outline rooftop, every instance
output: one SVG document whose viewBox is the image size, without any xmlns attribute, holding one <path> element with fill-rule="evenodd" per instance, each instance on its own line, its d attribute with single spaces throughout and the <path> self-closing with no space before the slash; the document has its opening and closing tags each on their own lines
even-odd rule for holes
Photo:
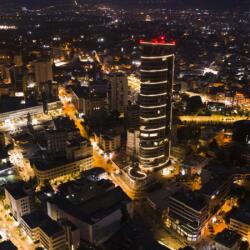
<svg viewBox="0 0 250 250">
<path fill-rule="evenodd" d="M 27 196 L 27 195 L 24 190 L 24 182 L 20 181 L 17 182 L 9 184 L 5 187 L 7 191 L 11 194 L 12 197 L 17 200 L 23 198 Z"/>
<path fill-rule="evenodd" d="M 142 45 L 164 45 L 175 46 L 176 44 L 176 42 L 174 41 L 167 41 L 166 36 L 164 35 L 160 35 L 162 36 L 151 38 L 153 39 L 148 39 L 146 40 L 142 39 L 138 42 Z"/>
<path fill-rule="evenodd" d="M 91 179 L 86 176 L 88 178 L 82 178 L 62 184 L 58 187 L 58 190 L 61 196 L 68 199 L 71 203 L 76 205 L 81 204 L 86 201 L 97 196 L 103 194 L 107 191 L 115 187 L 111 181 L 102 179 L 102 180 L 93 181 L 93 178 Z"/>
<path fill-rule="evenodd" d="M 28 101 L 24 104 L 23 104 L 20 102 L 24 99 L 23 98 L 17 97 L 4 97 L 4 96 L 1 98 L 0 113 L 3 113 L 8 112 L 15 111 L 27 108 L 38 106 L 38 104 L 36 102 L 32 101 Z"/>
<path fill-rule="evenodd" d="M 131 202 L 130 198 L 118 187 L 110 190 L 80 204 L 74 204 L 67 199 L 59 195 L 54 196 L 49 202 L 56 204 L 59 208 L 63 210 L 67 213 L 77 218 L 90 224 L 93 224 L 98 221 L 102 219 L 107 215 L 122 207 L 126 204 Z"/>
<path fill-rule="evenodd" d="M 196 193 L 192 192 L 187 192 L 189 191 L 183 192 L 179 191 L 175 193 L 169 198 L 173 198 L 179 202 L 184 204 L 184 205 L 188 206 L 193 209 L 197 211 L 199 211 L 205 208 L 206 206 L 206 204 L 204 200 L 201 196 Z"/>
<path fill-rule="evenodd" d="M 41 211 L 37 210 L 39 211 L 35 211 L 30 213 L 23 216 L 22 217 L 22 218 L 27 225 L 31 228 L 33 229 L 37 227 L 39 227 L 40 224 L 49 218 L 48 216 Z"/>
<path fill-rule="evenodd" d="M 72 86 L 70 87 L 72 91 L 72 93 L 73 91 L 75 95 L 79 98 L 88 98 L 89 96 L 89 91 L 88 87 L 84 87 L 84 86 L 82 87 Z"/>
<path fill-rule="evenodd" d="M 54 159 L 50 159 L 36 158 L 31 160 L 31 164 L 34 164 L 37 170 L 42 171 L 44 171 L 52 169 L 59 168 L 61 166 L 74 162 L 78 161 L 76 160 L 70 160 L 66 159 L 66 156 L 62 156 Z M 79 160 L 81 160 L 80 158 Z"/>
<path fill-rule="evenodd" d="M 9 240 L 7 240 L 0 243 L 0 250 L 17 250 L 18 248 Z"/>
<path fill-rule="evenodd" d="M 228 181 L 228 176 L 226 179 L 226 177 L 224 178 L 216 178 L 212 179 L 203 186 L 201 190 L 200 190 L 202 194 L 210 196 L 214 194 L 215 192 L 219 190 L 219 188 L 223 185 Z"/>
<path fill-rule="evenodd" d="M 67 117 L 63 117 L 62 116 L 58 117 L 53 119 L 53 120 L 56 130 L 69 131 L 73 131 L 78 129 L 75 126 L 74 122 Z"/>
<path fill-rule="evenodd" d="M 234 219 L 235 219 L 244 223 L 250 225 L 250 197 L 248 194 L 242 202 L 240 202 L 239 208 L 234 209 L 232 212 L 231 218 Z"/>
<path fill-rule="evenodd" d="M 59 226 L 59 224 L 55 221 L 50 218 L 47 219 L 47 220 L 42 223 L 41 223 L 40 227 L 43 232 L 48 236 L 51 237 L 55 235 L 56 234 L 64 232 L 61 226 Z"/>
<path fill-rule="evenodd" d="M 240 239 L 241 238 L 240 235 L 233 231 L 228 229 L 224 229 L 223 231 L 216 235 L 214 241 L 222 245 L 231 249 Z"/>
</svg>

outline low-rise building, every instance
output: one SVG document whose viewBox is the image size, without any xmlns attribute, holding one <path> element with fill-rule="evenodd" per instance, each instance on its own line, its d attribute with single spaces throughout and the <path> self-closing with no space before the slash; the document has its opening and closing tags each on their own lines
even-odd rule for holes
<svg viewBox="0 0 250 250">
<path fill-rule="evenodd" d="M 215 249 L 222 250 L 236 250 L 240 249 L 241 239 L 240 235 L 233 231 L 226 229 L 225 228 L 222 232 L 218 233 L 213 241 L 214 250 Z"/>
<path fill-rule="evenodd" d="M 81 114 L 88 116 L 86 117 L 91 117 L 97 113 L 103 111 L 101 110 L 106 109 L 107 103 L 106 99 L 106 95 L 92 91 L 90 91 L 88 87 L 77 87 L 73 86 L 71 87 L 72 101 L 79 113 L 83 113 Z"/>
<path fill-rule="evenodd" d="M 204 197 L 206 201 L 209 206 L 210 210 L 212 210 L 221 203 L 225 201 L 224 200 L 229 193 L 231 189 L 232 183 L 232 177 L 230 176 L 224 176 L 224 178 L 214 178 L 212 179 L 204 185 L 200 191 L 201 193 Z"/>
<path fill-rule="evenodd" d="M 20 222 L 21 227 L 28 237 L 34 242 L 40 241 L 39 240 L 40 234 L 40 230 L 39 226 L 42 222 L 42 221 L 46 220 L 46 215 L 42 212 L 38 210 L 37 211 L 33 211 L 33 212 L 22 216 Z"/>
<path fill-rule="evenodd" d="M 39 241 L 40 239 L 40 243 L 45 249 L 50 250 L 67 250 L 70 248 L 67 248 L 66 236 L 64 231 L 62 227 L 55 221 L 51 219 L 48 219 L 42 223 L 41 224 L 39 227 L 40 234 Z"/>
<path fill-rule="evenodd" d="M 39 182 L 43 183 L 47 180 L 52 180 L 59 177 L 65 176 L 71 174 L 78 174 L 83 171 L 91 168 L 92 166 L 92 155 L 90 155 L 78 160 L 68 160 L 64 157 L 54 160 L 45 160 L 43 159 L 35 160 L 31 163 L 34 168 L 35 174 L 39 181 Z"/>
<path fill-rule="evenodd" d="M 31 213 L 34 209 L 34 198 L 33 191 L 25 188 L 24 183 L 20 181 L 21 182 L 12 183 L 6 186 L 5 189 L 5 193 L 6 203 L 9 207 L 12 215 L 17 222 L 20 222 L 21 218 L 23 215 Z"/>
<path fill-rule="evenodd" d="M 181 166 L 181 170 L 183 174 L 188 175 L 201 175 L 202 169 L 208 164 L 209 160 L 206 158 L 202 157 L 198 155 L 192 155 L 188 157 L 184 160 L 184 161 Z"/>
<path fill-rule="evenodd" d="M 119 134 L 114 134 L 108 133 L 110 134 L 101 134 L 100 137 L 100 146 L 104 151 L 105 152 L 112 152 L 118 150 L 121 146 L 121 135 Z"/>
<path fill-rule="evenodd" d="M 60 221 L 58 222 L 54 221 L 43 212 L 38 210 L 28 214 L 24 215 L 21 219 L 20 223 L 21 227 L 28 237 L 35 243 L 39 243 L 44 246 L 47 250 L 68 249 L 66 250 L 76 249 L 80 246 L 80 232 L 78 228 L 74 225 L 68 221 Z"/>
<path fill-rule="evenodd" d="M 165 216 L 166 220 L 165 222 L 167 226 L 172 228 L 179 234 L 184 237 L 189 241 L 196 241 L 200 239 L 204 233 L 205 227 L 208 217 L 208 210 L 205 202 L 203 198 L 199 195 L 195 193 L 191 192 L 184 192 L 178 191 L 169 197 L 169 205 L 166 212 Z"/>
<path fill-rule="evenodd" d="M 235 231 L 240 234 L 243 238 L 249 241 L 250 241 L 250 200 L 246 198 L 244 201 L 239 204 L 239 208 L 235 209 L 232 213 L 230 217 L 230 221 L 229 228 Z"/>
<path fill-rule="evenodd" d="M 68 198 L 58 194 L 51 198 L 47 203 L 47 207 L 48 215 L 53 219 L 58 221 L 62 219 L 66 219 L 80 228 L 80 236 L 82 240 L 87 241 L 95 245 L 99 245 L 110 238 L 113 234 L 119 230 L 122 224 L 127 218 L 132 217 L 133 210 L 131 201 L 123 192 L 119 187 L 110 190 L 104 193 L 102 193 L 86 201 L 82 200 L 77 202 L 72 202 L 72 200 Z"/>
<path fill-rule="evenodd" d="M 65 153 L 66 155 L 59 158 L 53 159 L 46 158 L 44 159 L 35 159 L 31 161 L 32 166 L 33 165 L 35 173 L 38 179 L 42 183 L 47 180 L 50 180 L 70 174 L 78 174 L 81 172 L 92 168 L 93 158 L 93 149 L 91 145 L 87 140 L 83 139 L 79 139 L 77 140 L 71 140 L 66 142 L 65 148 L 66 152 Z"/>
</svg>

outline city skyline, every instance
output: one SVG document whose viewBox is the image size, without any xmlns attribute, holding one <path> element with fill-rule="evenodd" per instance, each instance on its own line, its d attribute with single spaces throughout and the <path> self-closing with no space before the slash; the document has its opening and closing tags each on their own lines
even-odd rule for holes
<svg viewBox="0 0 250 250">
<path fill-rule="evenodd" d="M 0 219 L 0 249 L 37 250 L 169 250 L 249 250 L 250 242 L 250 42 L 250 13 L 248 0 L 104 0 L 1 0 L 0 5 Z"/>
</svg>

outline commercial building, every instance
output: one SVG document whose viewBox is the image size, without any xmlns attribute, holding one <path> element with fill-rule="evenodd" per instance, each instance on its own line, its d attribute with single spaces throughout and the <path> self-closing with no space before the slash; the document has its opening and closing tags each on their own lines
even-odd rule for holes
<svg viewBox="0 0 250 250">
<path fill-rule="evenodd" d="M 240 120 L 242 121 L 235 122 L 233 126 L 233 140 L 236 142 L 244 144 L 249 144 L 250 142 L 250 121 L 248 120 Z"/>
<path fill-rule="evenodd" d="M 35 159 L 31 162 L 34 168 L 35 173 L 38 180 L 42 183 L 47 180 L 50 180 L 70 174 L 78 174 L 81 172 L 92 168 L 93 158 L 93 149 L 89 142 L 83 139 L 77 140 L 68 141 L 65 146 L 66 148 L 66 152 L 64 156 L 58 158 L 52 159 L 44 158 L 46 159 Z"/>
<path fill-rule="evenodd" d="M 47 180 L 52 180 L 56 178 L 64 176 L 69 175 L 79 174 L 81 172 L 91 168 L 92 166 L 92 155 L 88 155 L 90 156 L 85 157 L 82 159 L 78 160 L 70 161 L 65 158 L 61 158 L 57 160 L 48 161 L 46 160 L 36 160 L 32 162 L 32 164 L 34 168 L 35 174 L 39 181 L 39 182 L 43 183 Z"/>
<path fill-rule="evenodd" d="M 121 135 L 119 134 L 101 134 L 99 143 L 100 147 L 105 151 L 103 152 L 112 152 L 118 150 L 121 146 Z"/>
<path fill-rule="evenodd" d="M 47 60 L 39 60 L 34 63 L 34 67 L 35 77 L 36 82 L 40 84 L 43 83 L 47 83 L 45 82 L 51 81 L 53 80 L 53 76 L 52 65 L 51 61 Z"/>
<path fill-rule="evenodd" d="M 241 239 L 240 235 L 237 233 L 233 231 L 226 229 L 225 228 L 222 232 L 218 233 L 213 241 L 213 245 L 214 249 L 223 250 L 236 250 L 240 249 Z"/>
<path fill-rule="evenodd" d="M 136 161 L 127 155 L 123 154 L 117 154 L 112 159 L 112 165 L 115 170 L 114 174 L 115 178 L 119 180 L 123 189 L 128 195 L 129 193 L 131 198 L 132 197 L 137 199 L 142 198 L 145 194 L 145 192 L 149 186 L 150 185 L 155 182 L 154 181 L 154 177 L 153 175 L 149 175 L 141 170 L 138 165 L 140 165 Z"/>
<path fill-rule="evenodd" d="M 5 193 L 6 203 L 9 207 L 12 215 L 17 222 L 20 222 L 22 216 L 26 214 L 28 214 L 34 210 L 34 198 L 33 191 L 25 188 L 24 183 L 20 181 L 21 182 L 12 183 L 6 186 L 5 189 Z"/>
<path fill-rule="evenodd" d="M 8 69 L 8 71 L 10 76 L 12 87 L 13 93 L 16 95 L 22 96 L 25 93 L 27 85 L 26 76 L 26 71 L 24 67 L 12 66 Z"/>
<path fill-rule="evenodd" d="M 126 75 L 120 72 L 116 73 L 114 73 L 107 75 L 108 85 L 108 97 L 109 109 L 112 111 L 116 110 L 119 112 L 125 112 L 128 105 L 128 80 Z"/>
<path fill-rule="evenodd" d="M 95 245 L 99 245 L 109 239 L 113 234 L 119 230 L 123 222 L 125 222 L 128 218 L 132 217 L 133 212 L 131 200 L 127 197 L 119 187 L 110 189 L 108 187 L 107 191 L 100 191 L 100 184 L 98 190 L 96 184 L 92 189 L 97 192 L 94 197 L 85 199 L 84 192 L 81 197 L 77 193 L 71 192 L 71 196 L 65 196 L 58 194 L 51 198 L 47 203 L 47 208 L 48 214 L 52 219 L 57 220 L 66 219 L 79 227 L 81 240 L 89 242 Z"/>
<path fill-rule="evenodd" d="M 197 175 L 201 175 L 203 168 L 208 165 L 209 160 L 206 158 L 199 155 L 191 155 L 185 159 L 181 165 L 181 171 L 183 175 L 190 175 L 188 176 Z"/>
<path fill-rule="evenodd" d="M 66 241 L 66 236 L 63 229 L 57 222 L 50 219 L 45 221 L 39 226 L 40 236 L 40 243 L 45 249 L 52 250 L 56 250 L 60 249 L 61 250 L 66 250 L 71 248 L 67 248 Z"/>
<path fill-rule="evenodd" d="M 214 178 L 212 179 L 204 185 L 200 191 L 201 195 L 202 194 L 206 201 L 209 206 L 209 209 L 212 210 L 217 206 L 224 202 L 224 200 L 230 192 L 231 191 L 232 181 L 233 181 L 231 176 L 226 175 L 222 177 L 224 178 Z"/>
<path fill-rule="evenodd" d="M 39 243 L 47 249 L 50 250 L 62 249 L 69 250 L 78 248 L 80 244 L 80 232 L 78 228 L 74 225 L 68 221 L 60 221 L 58 222 L 54 221 L 47 215 L 41 211 L 37 210 L 29 214 L 22 216 L 20 224 L 21 224 L 21 227 L 28 237 L 34 242 Z"/>
<path fill-rule="evenodd" d="M 66 117 L 60 117 L 58 118 L 53 119 L 53 127 L 49 129 L 47 129 L 41 133 L 38 140 L 40 145 L 43 150 L 46 150 L 46 154 L 51 158 L 56 158 L 65 155 L 67 142 L 69 139 L 70 141 L 76 138 L 79 138 L 79 131 L 76 127 L 73 121 Z"/>
<path fill-rule="evenodd" d="M 138 157 L 139 149 L 140 140 L 139 137 L 140 132 L 137 130 L 131 130 L 131 129 L 127 131 L 127 141 L 126 152 L 129 156 L 137 158 Z"/>
<path fill-rule="evenodd" d="M 45 143 L 46 143 L 45 145 L 47 153 L 53 157 L 64 154 L 65 152 L 67 136 L 67 133 L 64 131 L 59 130 L 55 130 L 51 129 L 52 130 L 46 130 L 44 134 Z"/>
<path fill-rule="evenodd" d="M 240 234 L 243 238 L 249 241 L 250 241 L 250 203 L 249 196 L 248 196 L 239 204 L 239 208 L 235 209 L 232 213 L 230 217 L 230 222 L 229 227 L 230 229 L 235 231 Z"/>
<path fill-rule="evenodd" d="M 15 66 L 22 67 L 23 65 L 23 59 L 21 54 L 16 54 L 15 56 L 14 54 L 13 61 L 14 65 L 15 63 Z"/>
<path fill-rule="evenodd" d="M 195 193 L 189 192 L 184 192 L 178 191 L 169 197 L 169 206 L 166 212 L 166 220 L 165 222 L 167 226 L 172 228 L 179 234 L 184 237 L 189 241 L 196 241 L 200 239 L 204 233 L 205 227 L 206 222 L 208 218 L 208 209 L 205 201 L 202 197 Z"/>
<path fill-rule="evenodd" d="M 91 92 L 88 87 L 78 87 L 72 86 L 70 90 L 72 95 L 72 102 L 78 111 L 80 113 L 88 117 L 91 117 L 104 110 L 107 106 L 106 96 L 103 94 L 95 92 Z"/>
<path fill-rule="evenodd" d="M 158 39 L 153 39 L 150 41 L 140 41 L 142 49 L 141 64 L 141 86 L 139 98 L 140 112 L 140 152 L 139 154 L 140 168 L 145 171 L 153 171 L 165 167 L 169 161 L 171 142 L 172 107 L 172 94 L 174 70 L 174 57 L 173 50 L 175 43 L 169 43 L 165 41 L 165 37 L 161 37 Z"/>
<path fill-rule="evenodd" d="M 125 116 L 126 128 L 129 129 L 134 129 L 138 130 L 139 129 L 140 117 L 140 113 L 139 106 L 136 104 L 129 104 L 125 112 Z"/>
<path fill-rule="evenodd" d="M 39 225 L 48 218 L 47 217 L 42 211 L 37 210 L 22 216 L 20 221 L 20 225 L 22 229 L 29 238 L 34 242 L 39 241 L 40 234 L 40 230 Z"/>
</svg>

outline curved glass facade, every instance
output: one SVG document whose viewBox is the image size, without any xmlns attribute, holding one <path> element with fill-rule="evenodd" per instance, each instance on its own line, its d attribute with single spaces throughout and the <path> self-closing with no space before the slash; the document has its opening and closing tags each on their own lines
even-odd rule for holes
<svg viewBox="0 0 250 250">
<path fill-rule="evenodd" d="M 166 166 L 169 160 L 170 150 L 170 143 L 171 145 L 170 137 L 172 117 L 172 91 L 173 81 L 174 63 L 173 44 L 168 44 L 166 43 L 160 44 L 141 42 L 142 49 L 141 64 L 141 87 L 139 99 L 140 109 L 140 147 L 139 156 L 140 168 L 146 171 L 152 171 Z"/>
</svg>

